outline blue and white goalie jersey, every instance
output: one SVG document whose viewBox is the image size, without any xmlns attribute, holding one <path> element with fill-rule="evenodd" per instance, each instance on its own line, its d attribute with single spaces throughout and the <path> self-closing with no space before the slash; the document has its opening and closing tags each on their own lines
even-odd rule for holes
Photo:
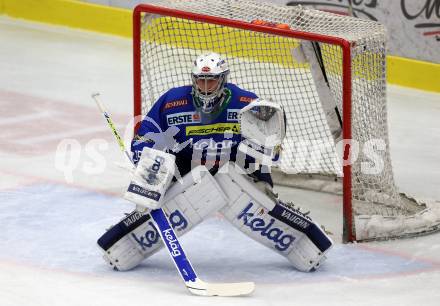
<svg viewBox="0 0 440 306">
<path fill-rule="evenodd" d="M 233 84 L 227 83 L 225 87 L 221 108 L 214 113 L 208 114 L 201 112 L 196 108 L 192 93 L 192 86 L 184 86 L 171 89 L 159 98 L 142 121 L 140 126 L 133 140 L 131 147 L 135 163 L 139 160 L 143 148 L 147 146 L 156 149 L 168 151 L 176 156 L 176 163 L 181 176 L 187 173 L 197 165 L 205 165 L 209 169 L 215 169 L 229 161 L 237 161 L 237 147 L 241 140 L 240 127 L 238 116 L 241 109 L 257 97 L 254 93 L 244 90 Z M 263 180 L 272 183 L 268 174 L 262 175 L 258 170 L 255 174 Z M 253 160 L 246 156 L 244 162 L 246 166 Z"/>
</svg>

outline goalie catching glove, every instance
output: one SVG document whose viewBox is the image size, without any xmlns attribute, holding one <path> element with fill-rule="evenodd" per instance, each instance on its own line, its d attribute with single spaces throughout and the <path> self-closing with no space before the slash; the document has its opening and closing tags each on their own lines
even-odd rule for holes
<svg viewBox="0 0 440 306">
<path fill-rule="evenodd" d="M 270 165 L 274 162 L 278 161 L 282 142 L 285 136 L 286 131 L 284 110 L 278 104 L 259 98 L 254 100 L 240 111 L 240 120 L 242 140 L 238 148 L 238 150 L 256 159 L 257 162 L 266 165 Z"/>
<path fill-rule="evenodd" d="M 141 157 L 133 174 L 133 176 L 128 188 L 124 195 L 124 198 L 140 206 L 152 209 L 156 209 L 161 207 L 164 194 L 168 188 L 174 175 L 175 167 L 175 156 L 165 152 L 145 147 L 142 152 Z"/>
</svg>

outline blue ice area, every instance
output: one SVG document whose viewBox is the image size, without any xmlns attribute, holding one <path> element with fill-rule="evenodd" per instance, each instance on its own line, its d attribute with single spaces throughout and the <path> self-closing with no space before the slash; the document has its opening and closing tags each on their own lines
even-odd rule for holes
<svg viewBox="0 0 440 306">
<path fill-rule="evenodd" d="M 9 260 L 41 267 L 96 275 L 162 281 L 178 280 L 178 276 L 171 261 L 163 250 L 153 256 L 132 271 L 118 273 L 111 270 L 104 263 L 96 243 L 97 238 L 111 225 L 120 220 L 124 213 L 133 210 L 133 205 L 125 200 L 115 197 L 62 185 L 45 184 L 24 187 L 20 189 L 0 193 L 0 223 L 2 227 L 0 234 L 0 260 Z M 375 250 L 367 250 L 356 245 L 336 245 L 328 255 L 328 259 L 318 271 L 311 273 L 301 273 L 292 268 L 287 260 L 250 239 L 234 228 L 225 220 L 217 216 L 207 220 L 182 238 L 182 243 L 196 270 L 206 281 L 228 281 L 253 280 L 260 283 L 280 283 L 304 281 L 316 281 L 371 277 L 385 277 L 390 274 L 407 273 L 433 268 L 431 264 L 415 259 L 392 255 Z"/>
</svg>

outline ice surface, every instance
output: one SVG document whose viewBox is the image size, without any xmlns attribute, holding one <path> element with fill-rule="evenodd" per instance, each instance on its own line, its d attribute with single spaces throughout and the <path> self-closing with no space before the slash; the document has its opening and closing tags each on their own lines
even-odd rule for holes
<svg viewBox="0 0 440 306">
<path fill-rule="evenodd" d="M 307 274 L 295 271 L 285 259 L 244 236 L 219 215 L 215 215 L 181 239 L 184 247 L 201 278 L 210 281 L 256 281 L 257 287 L 253 296 L 238 298 L 206 298 L 194 297 L 187 293 L 166 253 L 161 251 L 132 271 L 121 273 L 110 270 L 101 259 L 95 240 L 134 206 L 118 197 L 128 181 L 129 173 L 116 164 L 124 164 L 124 159 L 90 97 L 91 92 L 100 91 L 104 102 L 121 129 L 128 126 L 132 111 L 131 41 L 87 32 L 31 23 L 0 17 L 0 129 L 0 225 L 0 305 L 171 305 L 300 305 L 440 305 L 440 234 L 412 239 L 348 245 L 337 244 L 320 270 Z M 440 95 L 391 86 L 388 91 L 389 103 L 391 153 L 397 184 L 404 191 L 417 196 L 440 199 Z M 282 198 L 294 200 L 312 211 L 312 216 L 332 232 L 334 240 L 339 241 L 341 234 L 341 199 L 337 196 L 282 187 L 276 187 Z M 71 144 L 74 154 L 66 155 L 60 160 L 55 153 L 63 139 L 75 139 Z M 96 154 L 105 156 L 105 164 L 98 164 Z M 62 172 L 60 166 L 71 165 L 71 171 Z"/>
</svg>

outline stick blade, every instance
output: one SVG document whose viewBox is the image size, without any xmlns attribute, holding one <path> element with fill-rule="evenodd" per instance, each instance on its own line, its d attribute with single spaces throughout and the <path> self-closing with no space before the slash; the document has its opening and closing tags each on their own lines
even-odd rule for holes
<svg viewBox="0 0 440 306">
<path fill-rule="evenodd" d="M 255 287 L 255 283 L 251 282 L 229 283 L 207 283 L 202 281 L 199 279 L 193 283 L 187 284 L 187 287 L 192 294 L 204 296 L 234 296 L 249 295 L 254 291 Z"/>
</svg>

